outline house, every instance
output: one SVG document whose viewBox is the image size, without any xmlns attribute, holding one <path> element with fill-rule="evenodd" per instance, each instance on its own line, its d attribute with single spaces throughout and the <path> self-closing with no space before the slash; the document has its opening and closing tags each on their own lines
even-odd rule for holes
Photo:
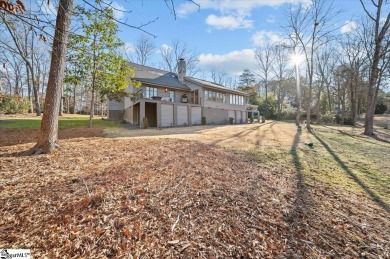
<svg viewBox="0 0 390 259">
<path fill-rule="evenodd" d="M 218 84 L 191 77 L 185 75 L 186 71 L 185 59 L 180 59 L 178 65 L 178 74 L 137 64 L 131 63 L 135 73 L 133 80 L 140 81 L 142 85 L 139 89 L 131 83 L 126 90 L 129 94 L 129 97 L 125 97 L 121 102 L 109 101 L 108 106 L 108 117 L 112 120 L 123 120 L 133 125 L 143 127 L 143 121 L 146 117 L 150 127 L 165 127 L 199 125 L 202 123 L 202 118 L 204 116 L 207 124 L 225 124 L 229 123 L 229 117 L 235 123 L 246 123 L 248 118 L 248 113 L 258 113 L 256 106 L 247 104 L 248 98 L 248 94 L 240 91 L 228 88 Z"/>
</svg>

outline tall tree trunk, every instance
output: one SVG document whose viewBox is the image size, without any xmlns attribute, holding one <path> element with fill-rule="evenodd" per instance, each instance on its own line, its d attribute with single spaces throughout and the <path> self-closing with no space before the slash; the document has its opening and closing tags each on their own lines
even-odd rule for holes
<svg viewBox="0 0 390 259">
<path fill-rule="evenodd" d="M 333 113 L 332 105 L 331 101 L 331 97 L 330 86 L 331 85 L 327 84 L 327 95 L 328 99 L 329 111 L 331 113 Z"/>
<path fill-rule="evenodd" d="M 30 152 L 31 154 L 46 153 L 52 152 L 58 145 L 58 115 L 61 93 L 61 86 L 63 83 L 66 55 L 66 49 L 68 38 L 70 21 L 72 13 L 73 0 L 60 0 L 59 5 L 56 22 L 55 32 L 53 44 L 50 70 L 46 95 L 45 102 L 45 112 L 44 112 L 41 124 L 40 132 L 37 143 Z"/>
<path fill-rule="evenodd" d="M 91 128 L 92 127 L 92 123 L 94 115 L 94 111 L 95 95 L 94 79 L 94 75 L 93 78 L 93 83 L 91 95 L 91 100 L 90 113 L 89 124 L 89 128 Z"/>
<path fill-rule="evenodd" d="M 37 86 L 34 69 L 34 54 L 33 49 L 34 47 L 33 42 L 34 44 L 33 36 L 34 38 L 34 34 L 32 31 L 31 48 L 31 62 L 28 62 L 27 60 L 27 65 L 28 67 L 31 71 L 31 78 L 33 90 L 35 106 L 36 110 L 36 114 L 37 116 L 41 116 L 41 111 L 38 94 Z"/>
<path fill-rule="evenodd" d="M 89 124 L 89 128 L 92 128 L 92 123 L 94 115 L 95 94 L 96 84 L 96 58 L 97 54 L 96 51 L 96 41 L 97 39 L 96 30 L 94 34 L 93 45 L 93 66 L 92 79 L 92 83 L 91 102 L 90 113 Z"/>
<path fill-rule="evenodd" d="M 375 99 L 376 85 L 377 77 L 378 73 L 377 64 L 373 64 L 371 68 L 371 73 L 370 71 L 371 76 L 369 80 L 367 96 L 367 104 L 365 118 L 365 129 L 364 134 L 369 136 L 373 136 L 374 134 L 374 123 L 373 123 L 375 108 Z"/>
<path fill-rule="evenodd" d="M 317 110 L 316 112 L 317 116 L 316 120 L 317 124 L 320 124 L 320 110 L 321 96 L 321 92 L 320 90 L 317 96 Z"/>
<path fill-rule="evenodd" d="M 279 121 L 281 118 L 281 112 L 282 104 L 281 95 L 282 83 L 280 79 L 279 81 L 278 96 L 277 94 L 278 98 L 278 106 L 277 117 Z"/>
<path fill-rule="evenodd" d="M 60 103 L 59 112 L 59 116 L 63 116 L 63 110 L 64 108 L 63 105 L 64 107 L 63 102 L 63 85 L 62 83 L 61 88 L 60 93 L 61 91 L 60 98 Z"/>
<path fill-rule="evenodd" d="M 38 93 L 35 81 L 33 77 L 32 76 L 33 90 L 35 104 L 37 117 L 38 116 L 41 116 L 41 110 L 40 106 Z"/>
<path fill-rule="evenodd" d="M 76 85 L 74 85 L 73 92 L 73 114 L 76 114 Z"/>
<path fill-rule="evenodd" d="M 297 102 L 296 100 L 297 106 L 296 123 L 297 127 L 300 127 L 300 123 L 301 109 L 301 95 L 300 80 L 299 69 L 299 65 L 297 64 L 295 65 L 296 71 L 296 75 L 297 93 Z"/>
</svg>

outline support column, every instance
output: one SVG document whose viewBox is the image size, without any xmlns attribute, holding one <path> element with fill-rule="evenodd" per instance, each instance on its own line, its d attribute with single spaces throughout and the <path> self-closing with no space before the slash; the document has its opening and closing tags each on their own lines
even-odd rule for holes
<svg viewBox="0 0 390 259">
<path fill-rule="evenodd" d="M 146 101 L 142 100 L 140 102 L 140 117 L 139 122 L 141 130 L 143 127 L 143 120 L 145 117 L 145 102 Z"/>
<path fill-rule="evenodd" d="M 156 112 L 157 118 L 157 128 L 160 128 L 161 126 L 161 120 L 162 116 L 161 111 L 161 103 L 159 100 L 157 103 L 157 108 L 156 106 L 157 110 Z"/>
<path fill-rule="evenodd" d="M 188 125 L 191 126 L 192 126 L 192 112 L 191 105 L 187 105 L 187 110 L 188 114 L 187 118 L 188 116 Z"/>
<path fill-rule="evenodd" d="M 177 104 L 173 104 L 173 126 L 176 127 L 177 125 Z"/>
</svg>

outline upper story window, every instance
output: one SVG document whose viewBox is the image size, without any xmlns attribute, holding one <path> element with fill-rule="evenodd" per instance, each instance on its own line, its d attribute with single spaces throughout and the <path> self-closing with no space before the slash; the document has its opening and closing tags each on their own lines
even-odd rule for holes
<svg viewBox="0 0 390 259">
<path fill-rule="evenodd" d="M 154 96 L 157 96 L 157 88 L 151 87 L 146 87 L 145 90 L 145 98 L 150 98 Z"/>
<path fill-rule="evenodd" d="M 244 105 L 244 97 L 242 96 L 231 94 L 230 95 L 230 104 L 239 105 Z"/>
<path fill-rule="evenodd" d="M 173 91 L 169 91 L 168 95 L 169 93 L 169 101 L 171 102 L 175 102 L 175 92 Z"/>
<path fill-rule="evenodd" d="M 220 102 L 222 103 L 226 102 L 226 94 L 212 91 L 206 90 L 204 92 L 205 96 L 205 100 L 208 101 Z"/>
</svg>

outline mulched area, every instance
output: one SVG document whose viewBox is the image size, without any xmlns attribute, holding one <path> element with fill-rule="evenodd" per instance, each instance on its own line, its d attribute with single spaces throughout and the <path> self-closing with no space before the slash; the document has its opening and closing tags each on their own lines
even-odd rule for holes
<svg viewBox="0 0 390 259">
<path fill-rule="evenodd" d="M 178 258 L 308 258 L 316 257 L 351 258 L 389 258 L 389 214 L 362 195 L 350 195 L 342 190 L 333 190 L 323 186 L 312 188 L 304 187 L 300 181 L 299 172 L 288 170 L 278 165 L 273 168 L 265 168 L 251 156 L 192 141 L 168 139 L 130 139 L 86 137 L 91 132 L 79 133 L 70 130 L 60 143 L 60 150 L 49 155 L 21 156 L 21 152 L 30 148 L 34 144 L 3 145 L 0 149 L 0 248 L 30 248 L 34 258 L 82 257 L 95 258 L 163 257 Z"/>
</svg>

